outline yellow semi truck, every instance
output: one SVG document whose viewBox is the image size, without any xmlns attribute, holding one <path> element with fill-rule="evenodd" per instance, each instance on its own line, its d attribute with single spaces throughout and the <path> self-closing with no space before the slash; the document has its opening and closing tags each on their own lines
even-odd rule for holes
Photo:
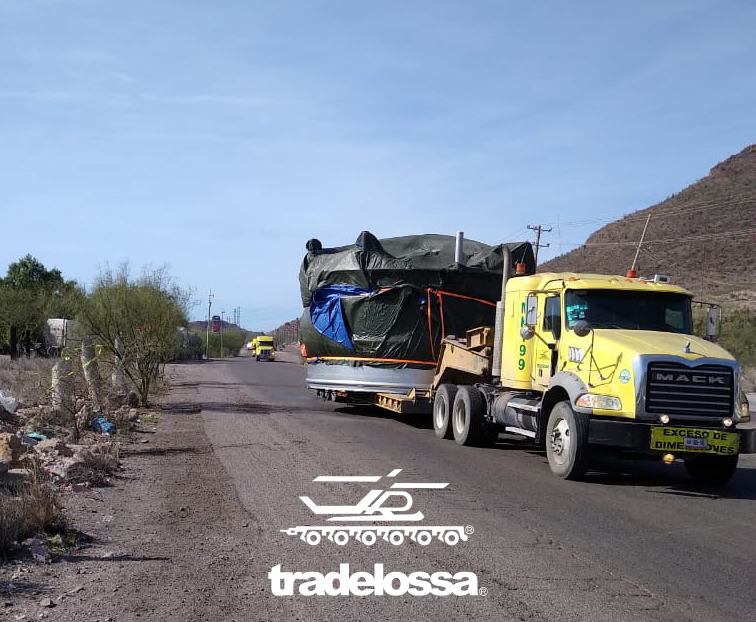
<svg viewBox="0 0 756 622">
<path fill-rule="evenodd" d="M 275 353 L 274 340 L 272 336 L 260 335 L 253 340 L 255 345 L 253 353 L 257 361 L 263 360 L 271 362 L 275 360 Z"/>
<path fill-rule="evenodd" d="M 714 343 L 720 318 L 714 305 L 707 308 L 707 339 L 693 335 L 692 293 L 659 276 L 649 279 L 594 274 L 546 273 L 509 277 L 509 258 L 505 256 L 501 300 L 497 303 L 496 326 L 473 329 L 462 338 L 447 336 L 443 341 L 431 389 L 433 427 L 438 438 L 454 438 L 459 445 L 492 445 L 503 431 L 529 437 L 544 447 L 553 474 L 566 479 L 577 479 L 585 473 L 590 451 L 599 447 L 659 457 L 667 464 L 682 459 L 692 479 L 707 486 L 727 483 L 737 467 L 738 454 L 756 452 L 754 430 L 737 428 L 750 420 L 746 397 L 739 389 L 739 365 L 729 353 Z M 384 394 L 376 403 L 398 410 L 402 400 Z"/>
</svg>

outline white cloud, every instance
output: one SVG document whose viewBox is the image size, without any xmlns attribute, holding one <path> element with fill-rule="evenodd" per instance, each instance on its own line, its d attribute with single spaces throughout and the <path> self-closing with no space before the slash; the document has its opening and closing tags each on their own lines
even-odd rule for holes
<svg viewBox="0 0 756 622">
<path fill-rule="evenodd" d="M 199 104 L 222 105 L 251 105 L 255 106 L 285 103 L 292 103 L 292 100 L 282 100 L 274 98 L 269 98 L 257 96 L 232 95 L 198 94 L 176 95 L 168 95 L 148 93 L 140 93 L 139 99 L 149 102 L 163 104 Z"/>
<path fill-rule="evenodd" d="M 0 90 L 0 99 L 22 99 L 54 102 L 71 101 L 82 99 L 82 94 L 77 92 L 69 91 L 37 91 L 15 90 Z M 14 0 L 0 0 L 0 2 L 7 1 L 16 1 Z"/>
</svg>

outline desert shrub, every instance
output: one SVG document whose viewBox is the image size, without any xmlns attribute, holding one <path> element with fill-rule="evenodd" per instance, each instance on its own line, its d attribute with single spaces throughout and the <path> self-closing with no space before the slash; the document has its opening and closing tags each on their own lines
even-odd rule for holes
<svg viewBox="0 0 756 622">
<path fill-rule="evenodd" d="M 58 501 L 58 494 L 47 477 L 37 465 L 30 467 L 30 477 L 23 483 L 8 487 L 0 488 L 0 553 L 5 554 L 15 543 L 40 532 L 59 532 L 66 528 L 67 522 Z"/>
<path fill-rule="evenodd" d="M 176 358 L 182 346 L 181 335 L 177 328 L 185 325 L 190 293 L 178 287 L 164 269 L 147 271 L 138 279 L 131 279 L 127 266 L 122 266 L 119 271 L 104 270 L 97 279 L 93 291 L 82 304 L 78 318 L 85 333 L 92 336 L 113 359 L 122 361 L 122 370 L 137 392 L 143 406 L 147 405 L 149 396 L 162 365 Z"/>
<path fill-rule="evenodd" d="M 66 472 L 66 477 L 70 483 L 88 483 L 93 486 L 98 487 L 108 486 L 110 482 L 108 476 L 112 475 L 120 469 L 119 456 L 121 451 L 116 443 L 105 443 L 82 448 L 78 453 L 79 461 L 70 466 Z"/>
<path fill-rule="evenodd" d="M 742 366 L 751 367 L 756 366 L 756 314 L 746 309 L 727 309 L 723 310 L 722 333 L 718 343 L 735 357 Z M 694 332 L 698 335 L 704 335 L 705 317 L 705 311 L 698 309 L 694 309 Z"/>
<path fill-rule="evenodd" d="M 120 446 L 116 443 L 102 443 L 82 448 L 79 452 L 80 463 L 109 475 L 114 473 L 119 470 L 120 466 L 119 460 L 120 456 Z"/>
<path fill-rule="evenodd" d="M 723 323 L 720 344 L 731 353 L 744 366 L 756 366 L 756 314 L 745 309 L 739 309 L 726 312 Z"/>
</svg>

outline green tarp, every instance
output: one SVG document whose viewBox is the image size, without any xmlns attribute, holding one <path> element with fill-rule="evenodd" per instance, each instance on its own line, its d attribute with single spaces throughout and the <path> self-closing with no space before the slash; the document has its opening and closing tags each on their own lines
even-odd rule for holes
<svg viewBox="0 0 756 622">
<path fill-rule="evenodd" d="M 309 357 L 347 357 L 351 359 L 372 359 L 371 364 L 398 366 L 429 364 L 435 361 L 441 339 L 448 334 L 463 336 L 469 328 L 493 324 L 496 302 L 500 297 L 503 245 L 491 246 L 468 239 L 463 240 L 463 265 L 455 265 L 455 237 L 431 234 L 378 239 L 369 232 L 362 232 L 354 245 L 323 249 L 318 240 L 309 240 L 300 272 L 300 286 L 304 311 L 300 324 L 300 333 Z M 535 265 L 531 244 L 525 242 L 506 244 L 512 255 L 512 275 L 517 262 L 525 263 L 526 274 L 534 273 Z"/>
</svg>

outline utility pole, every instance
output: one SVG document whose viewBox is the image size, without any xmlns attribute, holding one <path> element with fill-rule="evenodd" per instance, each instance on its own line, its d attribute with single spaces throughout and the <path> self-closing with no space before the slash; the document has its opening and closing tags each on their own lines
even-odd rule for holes
<svg viewBox="0 0 756 622">
<path fill-rule="evenodd" d="M 211 314 L 211 305 L 213 296 L 211 288 L 209 289 L 208 304 L 208 312 L 206 328 L 206 350 L 205 355 L 206 359 L 209 359 L 209 338 L 210 332 Z"/>
<path fill-rule="evenodd" d="M 221 313 L 220 335 L 220 355 L 222 359 L 223 357 L 223 331 L 224 315 L 225 311 L 222 310 Z"/>
<path fill-rule="evenodd" d="M 528 229 L 536 231 L 536 238 L 534 246 L 535 248 L 535 263 L 537 267 L 538 261 L 538 254 L 539 248 L 545 248 L 550 246 L 550 244 L 540 244 L 541 232 L 551 232 L 553 228 L 546 228 L 539 224 L 537 225 L 528 225 L 527 227 Z"/>
</svg>

